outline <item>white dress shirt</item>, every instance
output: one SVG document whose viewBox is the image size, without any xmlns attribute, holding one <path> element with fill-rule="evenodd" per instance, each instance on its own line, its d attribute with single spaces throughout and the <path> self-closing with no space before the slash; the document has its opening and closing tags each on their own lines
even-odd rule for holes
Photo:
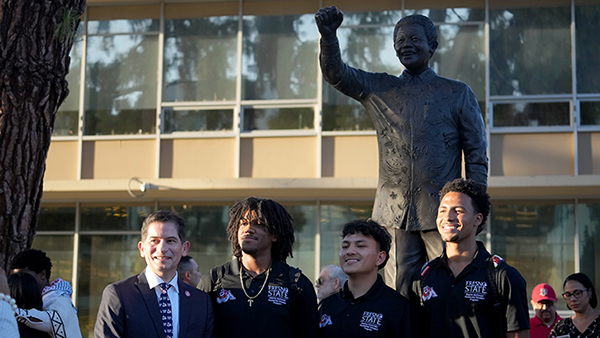
<svg viewBox="0 0 600 338">
<path fill-rule="evenodd" d="M 173 338 L 178 338 L 179 330 L 179 298 L 178 277 L 177 272 L 168 284 L 172 285 L 168 290 L 168 296 L 170 300 L 172 309 L 173 333 Z M 154 289 L 157 297 L 157 301 L 159 300 L 162 293 L 161 289 L 158 285 L 165 282 L 152 271 L 148 268 L 146 268 L 145 273 L 150 289 Z"/>
</svg>

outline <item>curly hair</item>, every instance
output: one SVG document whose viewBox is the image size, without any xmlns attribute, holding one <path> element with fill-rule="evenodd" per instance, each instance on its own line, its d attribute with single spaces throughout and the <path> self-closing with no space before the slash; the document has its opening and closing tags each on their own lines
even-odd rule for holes
<svg viewBox="0 0 600 338">
<path fill-rule="evenodd" d="M 424 29 L 427 39 L 428 44 L 434 51 L 437 49 L 438 41 L 437 42 L 438 37 L 437 30 L 435 26 L 431 20 L 427 17 L 422 15 L 415 14 L 404 17 L 398 21 L 395 27 L 393 37 L 395 42 L 396 37 L 398 33 L 401 28 L 408 25 L 415 24 L 421 25 Z"/>
<path fill-rule="evenodd" d="M 490 209 L 490 197 L 487 191 L 487 187 L 470 179 L 458 178 L 454 180 L 446 183 L 440 192 L 440 202 L 446 194 L 450 192 L 456 192 L 468 195 L 471 199 L 471 201 L 476 213 L 480 213 L 483 217 L 481 223 L 478 227 L 476 234 L 479 234 L 484 228 Z"/>
<path fill-rule="evenodd" d="M 229 210 L 230 220 L 227 229 L 232 248 L 232 254 L 236 257 L 242 257 L 242 250 L 239 244 L 238 237 L 238 233 L 240 222 L 248 211 L 254 211 L 262 224 L 269 234 L 274 235 L 277 241 L 273 242 L 271 249 L 272 259 L 285 262 L 288 257 L 293 257 L 292 252 L 292 248 L 295 240 L 294 237 L 293 218 L 282 205 L 270 199 L 266 199 L 254 197 L 249 197 L 238 202 Z"/>
<path fill-rule="evenodd" d="M 391 236 L 386 229 L 374 220 L 369 219 L 367 220 L 354 220 L 344 225 L 341 236 L 343 239 L 347 236 L 359 233 L 365 236 L 373 238 L 379 245 L 380 251 L 384 251 L 386 253 L 386 257 L 383 263 L 378 266 L 378 269 L 384 268 L 389 258 L 389 252 L 391 245 Z"/>
<path fill-rule="evenodd" d="M 15 256 L 10 266 L 10 270 L 17 269 L 24 269 L 26 268 L 33 271 L 38 274 L 45 270 L 47 280 L 50 280 L 51 273 L 52 263 L 49 257 L 47 257 L 46 253 L 43 251 L 35 249 L 26 249 Z"/>
</svg>

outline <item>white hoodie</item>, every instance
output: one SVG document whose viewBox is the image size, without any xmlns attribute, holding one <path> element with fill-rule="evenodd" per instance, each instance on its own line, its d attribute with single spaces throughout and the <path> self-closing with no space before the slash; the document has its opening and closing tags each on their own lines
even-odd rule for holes
<svg viewBox="0 0 600 338">
<path fill-rule="evenodd" d="M 32 309 L 17 309 L 16 314 L 17 320 L 31 328 L 49 333 L 54 338 L 82 338 L 81 334 L 75 308 L 72 303 L 71 299 L 72 289 L 70 283 L 61 279 L 57 279 L 48 286 L 44 288 L 42 292 L 43 302 L 43 311 Z"/>
</svg>

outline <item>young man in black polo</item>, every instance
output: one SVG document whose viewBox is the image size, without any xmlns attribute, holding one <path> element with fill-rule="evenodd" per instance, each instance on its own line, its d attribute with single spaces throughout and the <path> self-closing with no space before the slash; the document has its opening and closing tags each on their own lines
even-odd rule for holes
<svg viewBox="0 0 600 338">
<path fill-rule="evenodd" d="M 440 193 L 441 200 L 437 216 L 437 228 L 447 246 L 441 256 L 427 263 L 414 278 L 411 299 L 416 306 L 423 337 L 456 337 L 505 338 L 529 337 L 529 320 L 525 280 L 516 269 L 510 266 L 501 257 L 489 255 L 482 242 L 476 241 L 476 235 L 482 231 L 490 209 L 490 201 L 485 186 L 478 184 L 471 180 L 459 178 L 447 183 Z"/>
<path fill-rule="evenodd" d="M 415 314 L 408 300 L 386 285 L 377 271 L 386 265 L 391 242 L 391 237 L 385 228 L 371 220 L 355 220 L 345 225 L 342 232 L 343 241 L 339 259 L 343 271 L 348 275 L 348 279 L 341 291 L 326 298 L 319 305 L 320 321 L 319 337 L 333 338 L 338 337 L 350 338 L 357 337 L 400 337 L 413 338 L 418 336 Z"/>
<path fill-rule="evenodd" d="M 230 210 L 230 221 L 227 229 L 232 246 L 233 260 L 212 269 L 201 277 L 198 288 L 209 293 L 213 300 L 215 331 L 216 338 L 231 338 L 235 337 L 254 338 L 303 338 L 316 337 L 318 326 L 317 302 L 313 284 L 300 270 L 286 264 L 286 258 L 292 255 L 292 248 L 294 241 L 293 219 L 283 206 L 273 200 L 250 197 L 235 204 Z"/>
</svg>

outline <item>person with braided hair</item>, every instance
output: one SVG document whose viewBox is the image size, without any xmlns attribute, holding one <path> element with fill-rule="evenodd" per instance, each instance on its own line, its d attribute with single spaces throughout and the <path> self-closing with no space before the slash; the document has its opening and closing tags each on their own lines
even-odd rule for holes
<svg viewBox="0 0 600 338">
<path fill-rule="evenodd" d="M 317 337 L 318 319 L 316 295 L 311 282 L 299 269 L 289 266 L 286 262 L 287 257 L 292 257 L 292 247 L 294 243 L 293 219 L 283 206 L 273 200 L 253 197 L 249 197 L 235 204 L 229 211 L 230 221 L 227 229 L 232 247 L 233 260 L 215 268 L 202 275 L 198 288 L 209 293 L 212 299 L 215 317 L 215 337 L 258 337 L 262 338 Z"/>
</svg>

